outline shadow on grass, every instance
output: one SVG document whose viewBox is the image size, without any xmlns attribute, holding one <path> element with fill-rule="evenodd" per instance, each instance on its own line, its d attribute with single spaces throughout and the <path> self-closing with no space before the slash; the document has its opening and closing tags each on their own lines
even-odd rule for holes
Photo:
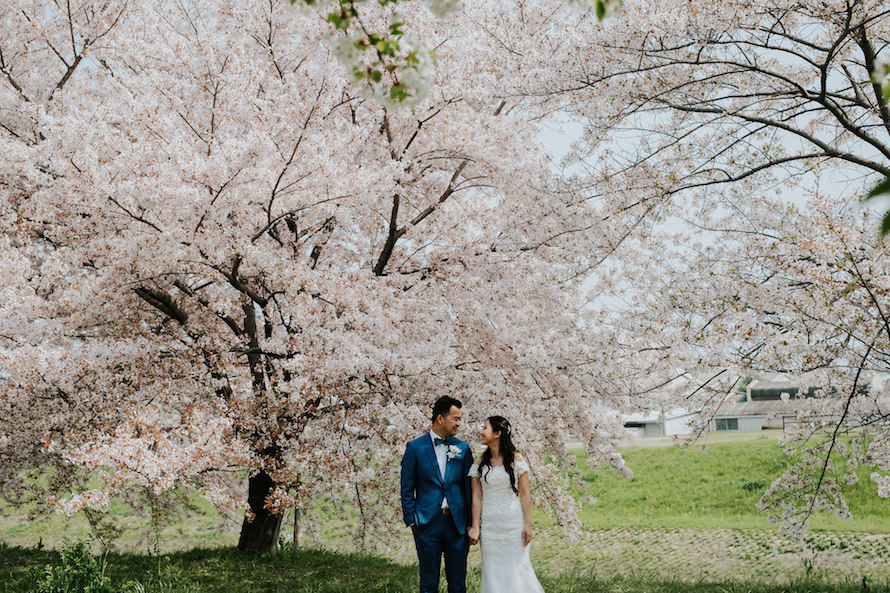
<svg viewBox="0 0 890 593">
<path fill-rule="evenodd" d="M 368 593 L 400 593 L 418 589 L 416 568 L 402 566 L 384 559 L 359 555 L 346 555 L 314 550 L 302 550 L 294 555 L 289 549 L 253 556 L 245 555 L 234 549 L 193 550 L 160 556 L 128 554 L 108 554 L 106 573 L 116 590 L 151 593 L 157 591 L 167 593 L 338 593 L 343 592 Z M 0 593 L 27 592 L 33 580 L 33 567 L 41 568 L 58 563 L 59 553 L 51 551 L 7 547 L 0 549 Z"/>
<path fill-rule="evenodd" d="M 110 579 L 114 593 L 410 593 L 418 590 L 417 567 L 399 565 L 385 559 L 354 554 L 340 554 L 316 550 L 302 550 L 295 554 L 285 549 L 262 555 L 247 556 L 234 549 L 199 549 L 156 557 L 148 555 L 108 554 L 106 574 Z M 546 593 L 869 593 L 890 590 L 890 583 L 867 580 L 832 582 L 817 579 L 783 583 L 750 581 L 692 582 L 681 580 L 682 574 L 675 580 L 642 575 L 629 578 L 596 579 L 581 566 L 557 576 L 543 575 L 541 580 Z M 0 593 L 25 593 L 34 590 L 34 570 L 59 563 L 59 552 L 0 546 Z M 468 578 L 468 593 L 479 593 L 479 571 L 473 571 Z"/>
</svg>

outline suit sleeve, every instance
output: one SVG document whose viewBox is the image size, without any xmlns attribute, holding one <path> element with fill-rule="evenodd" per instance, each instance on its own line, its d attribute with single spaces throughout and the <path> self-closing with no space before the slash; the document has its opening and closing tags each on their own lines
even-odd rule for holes
<svg viewBox="0 0 890 593">
<path fill-rule="evenodd" d="M 409 443 L 403 456 L 401 464 L 400 489 L 401 493 L 400 497 L 403 514 L 403 519 L 406 525 L 410 525 L 415 522 L 416 504 L 416 494 L 415 490 L 416 480 L 416 453 Z"/>
</svg>

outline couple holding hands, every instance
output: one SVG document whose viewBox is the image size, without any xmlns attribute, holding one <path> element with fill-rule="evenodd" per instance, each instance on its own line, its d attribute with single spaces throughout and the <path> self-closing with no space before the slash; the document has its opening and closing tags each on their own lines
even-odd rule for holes
<svg viewBox="0 0 890 593">
<path fill-rule="evenodd" d="M 469 546 L 481 542 L 482 572 L 480 593 L 544 593 L 530 563 L 528 544 L 531 540 L 531 501 L 529 491 L 529 465 L 513 446 L 510 422 L 499 416 L 488 417 L 480 437 L 486 449 L 475 461 L 468 443 L 455 438 L 462 420 L 461 401 L 444 395 L 433 404 L 431 431 L 407 444 L 401 467 L 401 504 L 405 523 L 412 529 L 418 556 L 421 593 L 438 593 L 441 560 L 444 555 L 448 593 L 464 593 Z"/>
</svg>

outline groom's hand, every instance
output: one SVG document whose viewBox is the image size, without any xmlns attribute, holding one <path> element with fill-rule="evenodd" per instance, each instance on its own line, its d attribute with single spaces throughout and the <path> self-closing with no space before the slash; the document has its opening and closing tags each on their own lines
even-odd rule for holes
<svg viewBox="0 0 890 593">
<path fill-rule="evenodd" d="M 480 538 L 480 528 L 477 526 L 470 526 L 468 529 L 468 536 L 470 545 L 474 545 L 478 543 Z"/>
</svg>

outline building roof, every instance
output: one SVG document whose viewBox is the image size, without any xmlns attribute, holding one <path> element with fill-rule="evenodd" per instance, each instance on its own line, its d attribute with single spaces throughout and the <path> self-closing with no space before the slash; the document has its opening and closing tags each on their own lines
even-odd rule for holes
<svg viewBox="0 0 890 593">
<path fill-rule="evenodd" d="M 625 414 L 621 416 L 623 422 L 644 423 L 658 423 L 685 417 L 693 415 L 695 413 L 684 408 L 675 408 L 664 410 L 664 412 L 657 410 L 651 410 Z"/>
<path fill-rule="evenodd" d="M 719 408 L 714 416 L 715 418 L 753 416 L 767 416 L 772 414 L 779 415 L 795 415 L 800 406 L 800 401 L 793 401 L 784 402 L 781 400 L 756 400 L 749 401 L 726 403 Z"/>
</svg>

